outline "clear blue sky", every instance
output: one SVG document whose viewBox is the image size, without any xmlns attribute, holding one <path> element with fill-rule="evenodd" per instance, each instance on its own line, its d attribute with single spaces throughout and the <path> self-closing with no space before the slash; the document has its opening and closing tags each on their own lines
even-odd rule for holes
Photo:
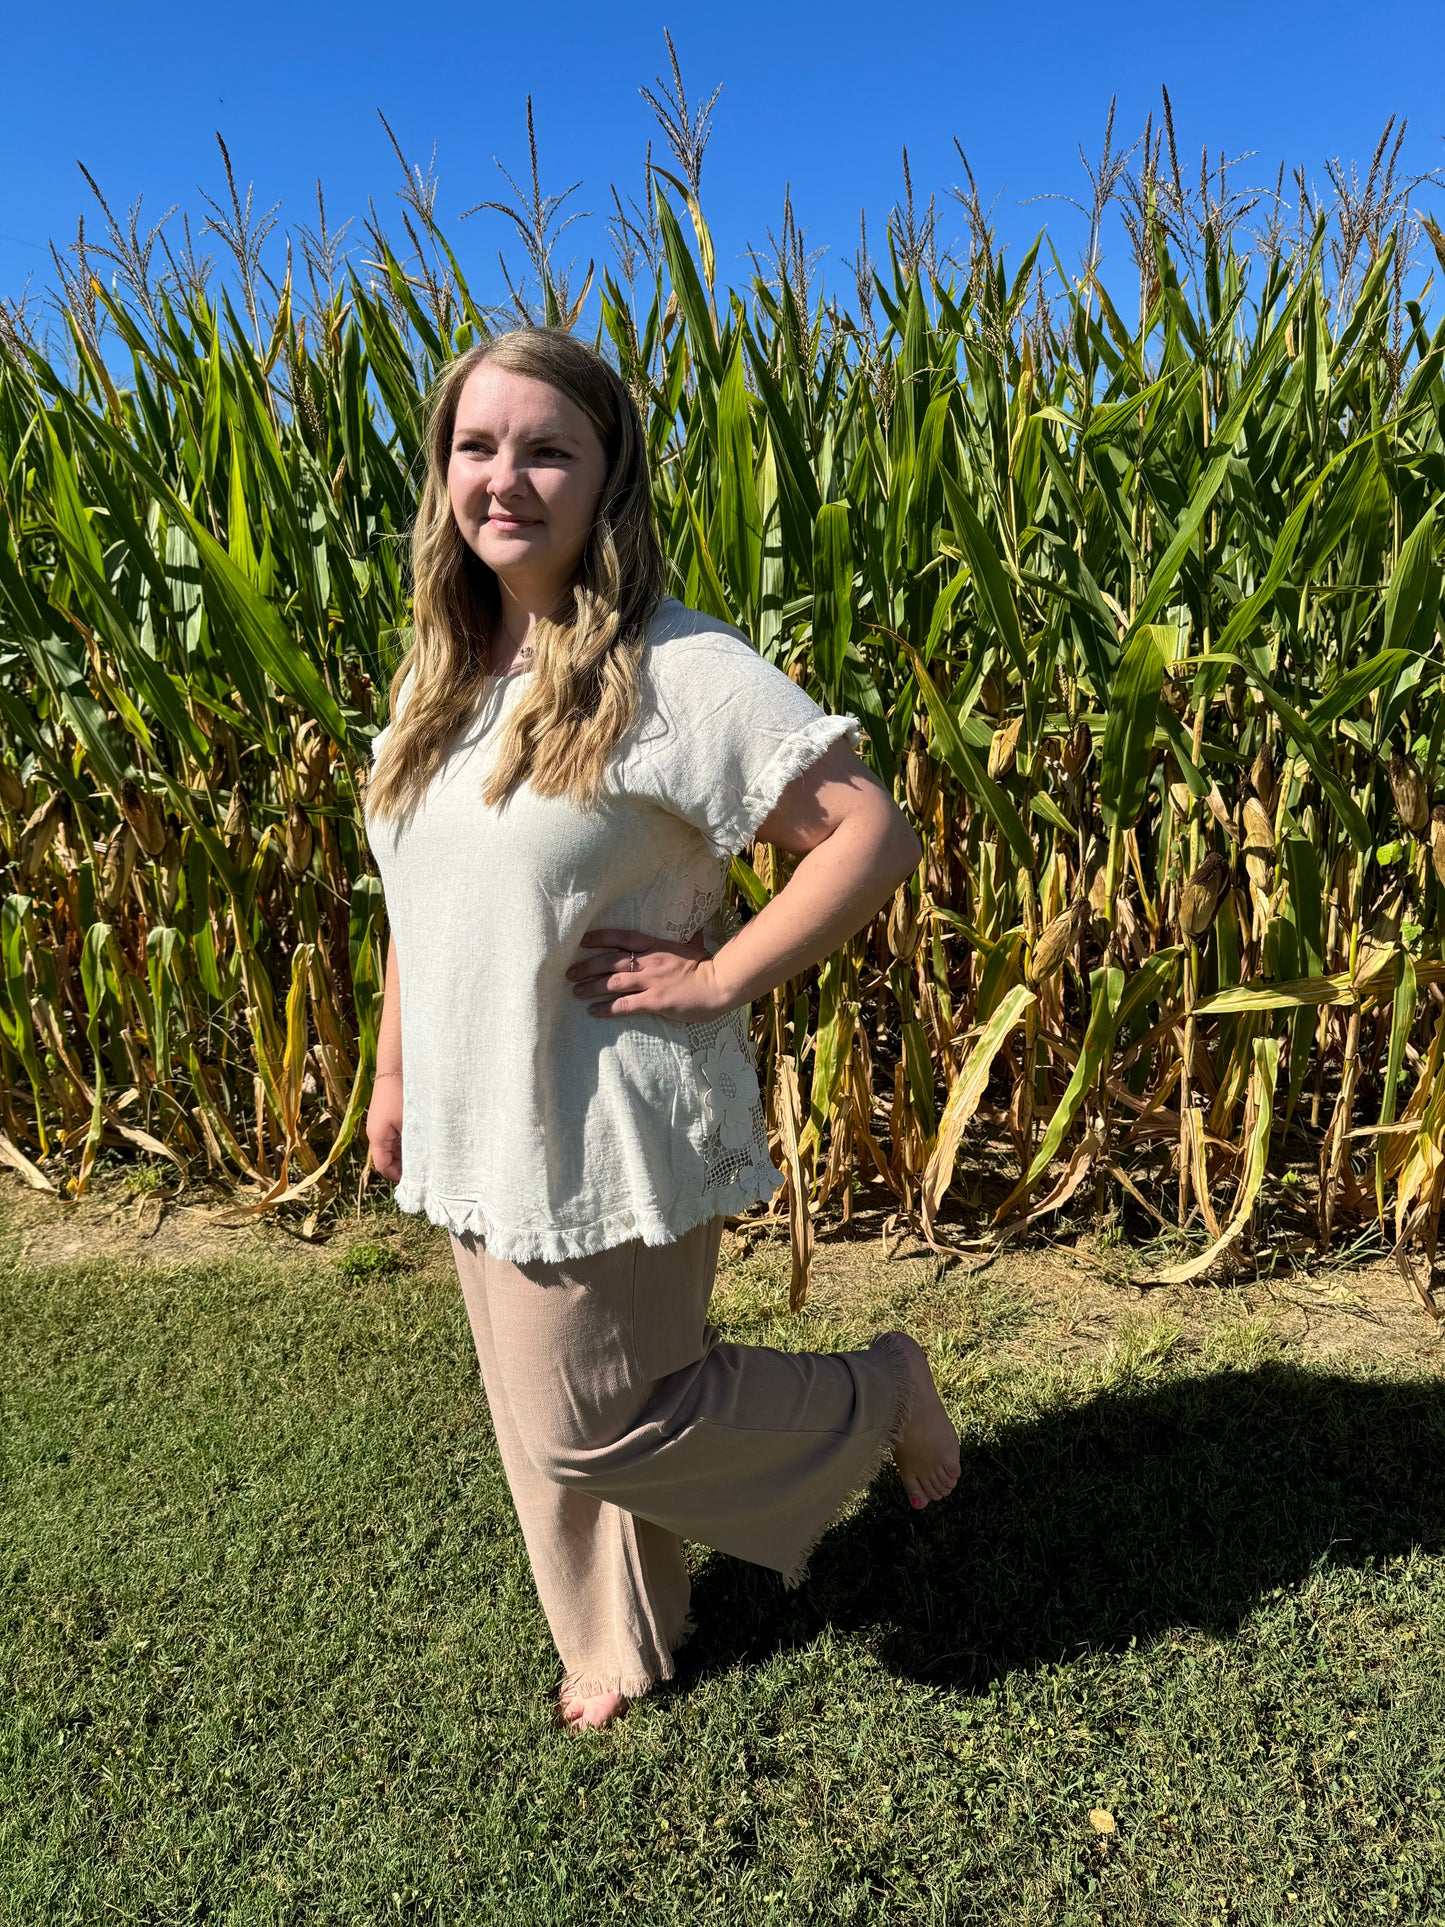
<svg viewBox="0 0 1445 1927">
<path fill-rule="evenodd" d="M 225 134 L 242 184 L 254 179 L 258 205 L 313 225 L 318 174 L 333 221 L 362 212 L 369 194 L 399 232 L 396 163 L 376 114 L 384 110 L 410 156 L 425 161 L 436 143 L 442 220 L 484 297 L 504 292 L 492 265 L 507 224 L 491 213 L 458 222 L 461 209 L 504 190 L 494 155 L 521 177 L 526 168 L 525 97 L 534 96 L 545 186 L 583 185 L 568 205 L 595 215 L 569 232 L 580 260 L 605 254 L 609 182 L 640 196 L 644 147 L 656 127 L 637 89 L 667 72 L 663 27 L 671 27 L 689 92 L 704 96 L 722 82 L 702 183 L 723 279 L 745 276 L 744 247 L 779 226 L 786 182 L 811 246 L 827 246 L 823 272 L 841 286 L 863 206 L 874 242 L 901 187 L 900 150 L 906 142 L 921 197 L 962 180 L 952 138 L 961 140 L 1002 235 L 1017 250 L 1046 218 L 1069 262 L 1078 258 L 1079 222 L 1060 204 L 1020 205 L 1030 195 L 1086 192 L 1078 147 L 1097 155 L 1112 93 L 1126 143 L 1169 86 L 1186 171 L 1197 173 L 1201 142 L 1232 156 L 1255 150 L 1234 178 L 1272 185 L 1278 161 L 1303 164 L 1322 189 L 1328 157 L 1365 166 L 1390 112 L 1410 118 L 1403 160 L 1414 172 L 1445 164 L 1445 8 L 1393 0 L 1287 9 L 1235 0 L 1199 7 L 973 4 L 801 5 L 792 0 L 737 0 L 729 7 L 574 2 L 466 9 L 258 0 L 241 9 L 78 3 L 13 9 L 6 26 L 6 111 L 0 119 L 0 294 L 49 283 L 47 239 L 70 240 L 80 211 L 95 232 L 100 218 L 75 162 L 84 160 L 119 213 L 140 193 L 152 220 L 174 201 L 202 217 L 198 187 L 224 195 L 215 131 Z M 961 234 L 959 209 L 945 203 L 944 230 Z"/>
</svg>

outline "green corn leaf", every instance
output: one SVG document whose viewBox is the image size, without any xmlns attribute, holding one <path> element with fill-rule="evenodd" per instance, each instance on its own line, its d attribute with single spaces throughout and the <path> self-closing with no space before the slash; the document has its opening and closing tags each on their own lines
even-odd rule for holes
<svg viewBox="0 0 1445 1927">
<path fill-rule="evenodd" d="M 1317 736 L 1331 724 L 1359 709 L 1376 690 L 1392 680 L 1413 658 L 1408 650 L 1388 647 L 1340 676 L 1327 696 L 1323 696 L 1312 705 L 1309 720 L 1311 729 Z"/>
<path fill-rule="evenodd" d="M 1282 982 L 1255 982 L 1232 985 L 1200 1000 L 1196 1006 L 1196 1017 L 1222 1015 L 1228 1013 L 1250 1013 L 1349 1004 L 1354 1000 L 1348 971 L 1333 974 Z"/>
<path fill-rule="evenodd" d="M 958 481 L 946 465 L 939 469 L 952 525 L 974 573 L 979 595 L 1019 675 L 1027 682 L 1030 673 L 1018 611 L 1006 573 L 995 548 Z"/>
<path fill-rule="evenodd" d="M 235 634 L 273 683 L 318 720 L 338 745 L 351 745 L 350 731 L 339 706 L 306 654 L 296 647 L 295 640 L 274 607 L 258 591 L 196 516 L 186 512 L 186 521 L 206 581 Z"/>
<path fill-rule="evenodd" d="M 718 498 L 723 540 L 722 546 L 741 624 L 752 630 L 756 622 L 762 538 L 761 514 L 754 474 L 754 453 L 747 392 L 743 376 L 743 356 L 740 343 L 731 357 L 717 398 Z"/>
<path fill-rule="evenodd" d="M 674 212 L 666 196 L 658 192 L 655 202 L 667 265 L 680 308 L 686 318 L 689 342 L 701 373 L 707 377 L 702 390 L 709 413 L 723 376 L 721 357 L 704 288 Z"/>
<path fill-rule="evenodd" d="M 1298 712 L 1276 692 L 1250 663 L 1245 663 L 1245 674 L 1280 721 L 1291 740 L 1304 756 L 1321 788 L 1346 830 L 1355 849 L 1367 853 L 1372 841 L 1368 823 L 1335 771 L 1328 747 Z"/>
<path fill-rule="evenodd" d="M 1024 870 L 1035 871 L 1038 857 L 1031 837 L 1010 798 L 991 777 L 964 740 L 951 711 L 916 650 L 906 643 L 902 644 L 925 699 L 938 748 L 965 787 L 998 827 L 1016 861 Z"/>
<path fill-rule="evenodd" d="M 1029 801 L 1030 812 L 1068 837 L 1077 836 L 1077 829 L 1045 792 L 1039 791 L 1031 795 Z"/>
<path fill-rule="evenodd" d="M 1432 643 L 1439 614 L 1441 571 L 1435 555 L 1436 511 L 1431 506 L 1405 539 L 1390 577 L 1385 600 L 1384 644 L 1388 648 L 1427 648 Z"/>
<path fill-rule="evenodd" d="M 819 510 L 814 529 L 813 558 L 813 649 L 820 679 L 830 692 L 840 683 L 843 662 L 853 631 L 854 609 L 853 555 L 848 504 L 826 502 Z"/>
<path fill-rule="evenodd" d="M 1164 664 L 1156 631 L 1146 624 L 1137 629 L 1122 658 L 1111 691 L 1100 764 L 1100 807 L 1104 822 L 1110 828 L 1128 828 L 1136 821 L 1143 805 L 1163 677 Z"/>
</svg>

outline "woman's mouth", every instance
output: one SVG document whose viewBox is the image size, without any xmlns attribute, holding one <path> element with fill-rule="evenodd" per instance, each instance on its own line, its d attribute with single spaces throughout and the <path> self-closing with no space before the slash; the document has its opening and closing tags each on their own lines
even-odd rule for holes
<svg viewBox="0 0 1445 1927">
<path fill-rule="evenodd" d="M 511 530 L 530 527 L 538 525 L 536 518 L 524 518 L 508 515 L 493 509 L 486 518 L 487 525 L 502 530 Z"/>
</svg>

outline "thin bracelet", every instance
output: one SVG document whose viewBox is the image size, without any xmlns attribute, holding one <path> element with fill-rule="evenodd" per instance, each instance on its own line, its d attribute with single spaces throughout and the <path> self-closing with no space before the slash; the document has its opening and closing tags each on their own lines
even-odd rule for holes
<svg viewBox="0 0 1445 1927">
<path fill-rule="evenodd" d="M 400 1077 L 404 1074 L 401 1069 L 389 1069 L 374 1072 L 374 1077 L 373 1081 L 377 1081 L 385 1077 Z"/>
</svg>

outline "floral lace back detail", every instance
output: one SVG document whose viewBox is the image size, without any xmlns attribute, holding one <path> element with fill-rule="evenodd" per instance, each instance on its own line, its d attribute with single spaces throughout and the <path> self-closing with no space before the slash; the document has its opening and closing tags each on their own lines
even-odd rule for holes
<svg viewBox="0 0 1445 1927">
<path fill-rule="evenodd" d="M 754 1049 L 747 1024 L 749 1006 L 741 1006 L 720 1017 L 686 1026 L 701 1100 L 705 1162 L 704 1186 L 720 1212 L 740 1211 L 774 1192 L 783 1178 L 770 1159 Z M 714 914 L 711 926 L 718 936 L 708 947 L 714 952 L 741 927 L 741 918 L 734 906 L 725 905 Z"/>
</svg>

